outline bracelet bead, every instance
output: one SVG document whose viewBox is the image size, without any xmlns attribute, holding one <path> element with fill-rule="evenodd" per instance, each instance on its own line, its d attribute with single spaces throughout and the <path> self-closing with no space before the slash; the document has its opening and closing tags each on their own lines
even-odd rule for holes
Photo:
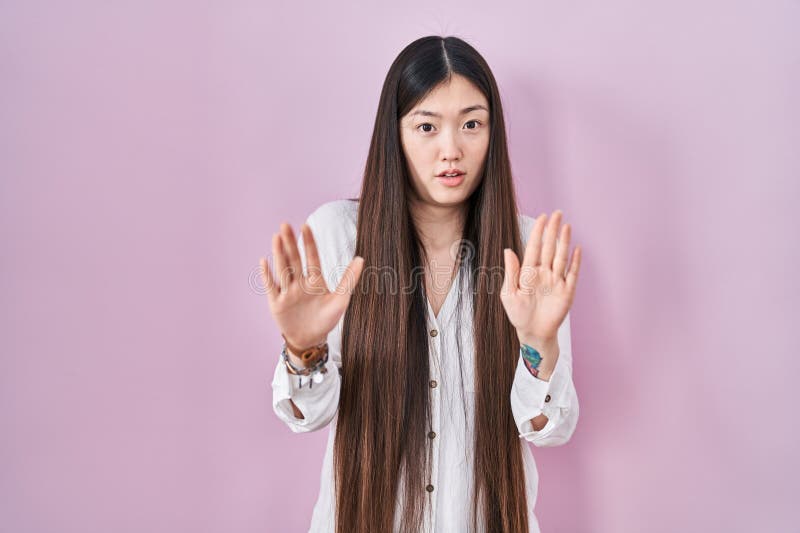
<svg viewBox="0 0 800 533">
<path fill-rule="evenodd" d="M 287 370 L 290 374 L 298 376 L 298 388 L 302 388 L 303 384 L 303 377 L 308 377 L 309 388 L 313 388 L 313 383 L 320 383 L 323 379 L 328 370 L 326 364 L 329 358 L 327 342 L 317 347 L 318 352 L 322 354 L 311 366 L 305 367 L 298 367 L 293 364 L 290 359 L 287 350 L 287 345 L 285 341 L 282 347 L 281 356 L 286 366 Z"/>
</svg>

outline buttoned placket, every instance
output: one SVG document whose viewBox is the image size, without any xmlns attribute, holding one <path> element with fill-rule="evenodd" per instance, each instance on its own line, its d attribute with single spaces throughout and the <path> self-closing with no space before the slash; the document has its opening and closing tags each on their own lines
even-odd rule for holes
<svg viewBox="0 0 800 533">
<path fill-rule="evenodd" d="M 435 315 L 429 302 L 427 303 L 428 311 L 428 319 L 429 359 L 430 376 L 429 384 L 432 427 L 427 429 L 427 441 L 431 449 L 432 462 L 431 469 L 431 477 L 424 489 L 430 497 L 430 521 L 426 530 L 434 533 L 437 529 L 436 519 L 437 513 L 437 502 L 440 489 L 438 485 L 440 464 L 440 437 L 443 385 L 444 379 L 442 375 L 443 361 L 442 351 L 444 340 L 444 332 L 442 328 L 449 322 L 456 291 L 460 290 L 461 277 L 459 271 L 452 283 L 449 291 L 439 311 L 438 319 Z"/>
<path fill-rule="evenodd" d="M 427 441 L 432 453 L 431 478 L 425 488 L 429 496 L 430 510 L 430 523 L 427 531 L 434 532 L 436 528 L 437 497 L 438 491 L 437 483 L 439 476 L 439 467 L 440 439 L 438 433 L 440 429 L 442 394 L 441 357 L 440 359 L 442 338 L 440 324 L 432 312 L 429 314 L 428 327 L 430 367 L 430 379 L 429 384 L 432 427 L 427 429 Z"/>
</svg>

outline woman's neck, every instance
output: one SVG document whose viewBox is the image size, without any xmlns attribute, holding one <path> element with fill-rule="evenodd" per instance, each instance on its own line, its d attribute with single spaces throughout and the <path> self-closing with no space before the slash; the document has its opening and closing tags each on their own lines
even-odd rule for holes
<svg viewBox="0 0 800 533">
<path fill-rule="evenodd" d="M 456 242 L 460 240 L 462 236 L 466 212 L 466 205 L 452 206 L 433 206 L 426 204 L 412 203 L 410 211 L 423 245 L 428 252 L 433 252 L 447 250 Z"/>
</svg>

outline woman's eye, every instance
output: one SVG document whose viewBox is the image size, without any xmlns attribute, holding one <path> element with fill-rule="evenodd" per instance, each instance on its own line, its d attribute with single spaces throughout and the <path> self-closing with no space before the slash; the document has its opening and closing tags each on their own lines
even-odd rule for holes
<svg viewBox="0 0 800 533">
<path fill-rule="evenodd" d="M 434 126 L 429 123 L 424 123 L 417 126 L 416 128 L 421 131 L 425 133 L 429 133 L 433 130 Z M 471 120 L 464 124 L 467 130 L 468 129 L 474 130 L 481 125 L 481 122 L 477 120 Z M 470 123 L 475 125 L 473 127 L 469 127 Z"/>
</svg>

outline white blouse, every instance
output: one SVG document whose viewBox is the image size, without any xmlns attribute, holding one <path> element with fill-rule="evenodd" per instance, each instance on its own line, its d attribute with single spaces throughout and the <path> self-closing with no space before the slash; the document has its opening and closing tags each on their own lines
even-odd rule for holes
<svg viewBox="0 0 800 533">
<path fill-rule="evenodd" d="M 432 491 L 426 491 L 428 512 L 425 525 L 425 532 L 471 532 L 469 507 L 472 495 L 474 383 L 471 292 L 458 274 L 436 317 L 428 301 L 428 321 L 430 348 L 432 428 L 424 428 L 434 449 L 431 480 Z M 518 428 L 525 469 L 530 532 L 540 532 L 534 510 L 538 486 L 538 473 L 529 442 L 540 447 L 562 445 L 571 438 L 578 420 L 579 404 L 572 378 L 572 361 L 569 313 L 558 330 L 559 358 L 549 381 L 540 380 L 529 373 L 520 356 L 516 369 L 510 399 L 514 419 Z M 298 376 L 290 375 L 279 356 L 272 383 L 274 412 L 295 433 L 318 430 L 330 426 L 320 481 L 320 492 L 313 511 L 309 533 L 334 533 L 335 505 L 332 465 L 333 449 L 340 385 L 342 318 L 327 339 L 329 346 L 328 372 L 321 375 L 323 380 L 310 386 L 307 377 L 298 388 Z M 355 254 L 358 203 L 350 200 L 336 200 L 322 204 L 307 219 L 317 243 L 323 274 L 332 291 L 336 288 L 347 266 Z M 519 220 L 523 243 L 527 241 L 535 219 L 521 214 Z M 459 361 L 456 338 L 460 333 L 465 396 L 461 396 Z M 550 419 L 540 431 L 534 431 L 530 420 L 543 412 Z M 454 319 L 460 286 L 463 292 L 460 329 Z M 308 270 L 301 236 L 298 241 L 304 273 Z M 295 418 L 289 399 L 295 403 L 305 418 Z M 395 523 L 397 527 L 400 508 L 399 504 Z M 466 406 L 466 421 L 462 412 Z"/>
</svg>

